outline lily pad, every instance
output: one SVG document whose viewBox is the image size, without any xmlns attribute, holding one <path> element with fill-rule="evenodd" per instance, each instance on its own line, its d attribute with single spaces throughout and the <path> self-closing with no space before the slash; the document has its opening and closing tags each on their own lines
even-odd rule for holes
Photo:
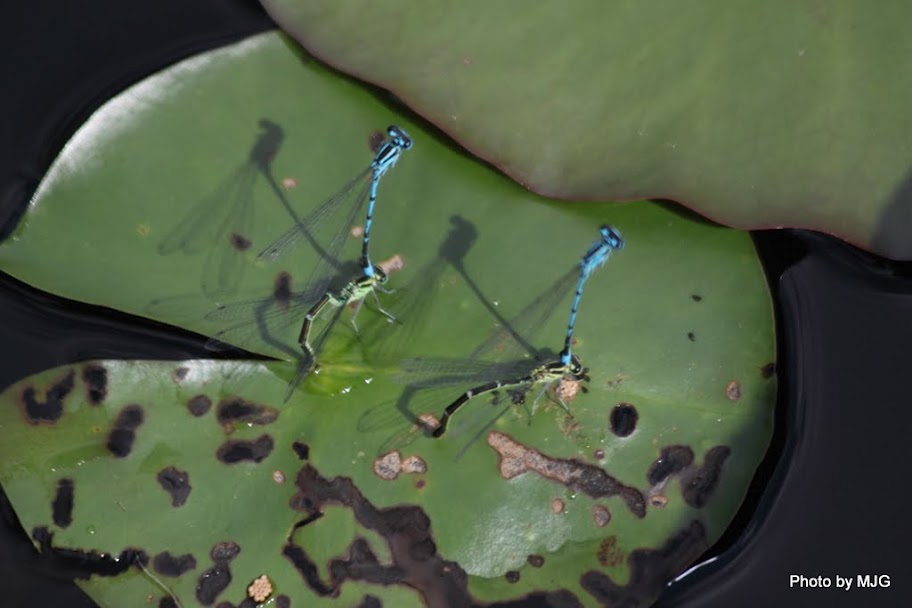
<svg viewBox="0 0 912 608">
<path fill-rule="evenodd" d="M 393 123 L 407 130 L 415 144 L 381 182 L 371 243 L 375 261 L 400 256 L 405 263 L 378 298 L 401 322 L 391 325 L 368 304 L 359 314 L 357 335 L 343 317 L 330 334 L 319 367 L 283 404 L 286 385 L 296 370 L 296 324 L 275 335 L 249 334 L 238 345 L 288 362 L 94 362 L 48 371 L 9 388 L 0 398 L 0 481 L 41 552 L 61 560 L 74 555 L 109 570 L 81 583 L 104 607 L 175 595 L 182 606 L 215 605 L 197 590 L 219 588 L 218 601 L 241 602 L 247 585 L 264 573 L 293 605 L 354 605 L 372 595 L 394 606 L 484 603 L 542 594 L 562 594 L 590 606 L 613 594 L 649 602 L 667 581 L 723 533 L 768 443 L 775 392 L 773 322 L 765 280 L 748 234 L 697 220 L 663 203 L 565 205 L 544 200 L 466 157 L 355 84 L 309 60 L 290 41 L 272 32 L 187 60 L 130 88 L 98 110 L 65 147 L 39 188 L 13 238 L 0 247 L 0 268 L 47 291 L 155 318 L 212 336 L 226 325 L 207 313 L 250 298 L 271 298 L 277 283 L 299 290 L 320 255 L 306 244 L 277 263 L 254 262 L 255 254 L 369 163 L 374 130 Z M 439 440 L 411 430 L 415 414 L 438 414 L 471 383 L 410 392 L 399 383 L 407 359 L 464 359 L 484 345 L 486 361 L 501 363 L 515 356 L 517 338 L 491 341 L 511 330 L 541 354 L 562 348 L 576 263 L 605 222 L 621 230 L 627 242 L 586 284 L 573 349 L 589 369 L 588 391 L 566 397 L 567 412 L 544 392 L 533 416 L 533 402 L 513 404 L 510 392 L 471 400 Z M 197 247 L 164 247 L 197 222 L 207 231 Z M 191 569 L 171 578 L 164 552 Z M 359 239 L 351 238 L 342 261 L 357 259 Z M 231 249 L 223 245 L 236 235 L 250 245 Z"/>
<path fill-rule="evenodd" d="M 475 154 L 487 160 L 535 192 L 562 199 L 629 199 L 659 196 L 673 198 L 718 221 L 740 228 L 792 226 L 817 229 L 895 259 L 912 259 L 910 189 L 912 119 L 904 102 L 912 96 L 911 40 L 905 33 L 912 6 L 899 0 L 878 3 L 877 9 L 852 0 L 747 2 L 590 1 L 529 7 L 518 2 L 407 3 L 348 3 L 289 0 L 261 0 L 276 20 L 315 55 L 338 69 L 388 89 Z"/>
</svg>

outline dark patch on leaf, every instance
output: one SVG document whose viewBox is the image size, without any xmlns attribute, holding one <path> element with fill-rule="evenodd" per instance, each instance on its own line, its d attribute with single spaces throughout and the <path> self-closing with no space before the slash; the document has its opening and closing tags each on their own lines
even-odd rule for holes
<svg viewBox="0 0 912 608">
<path fill-rule="evenodd" d="M 181 366 L 176 368 L 173 372 L 172 376 L 176 383 L 180 383 L 186 377 L 189 372 L 189 368 L 185 366 Z"/>
<path fill-rule="evenodd" d="M 520 578 L 520 572 L 515 570 L 510 570 L 505 573 L 504 577 L 507 582 L 513 584 L 519 582 Z"/>
<path fill-rule="evenodd" d="M 383 605 L 380 599 L 375 596 L 367 594 L 362 599 L 362 600 L 358 606 L 358 608 L 383 608 Z"/>
<path fill-rule="evenodd" d="M 695 342 L 696 339 L 695 334 L 694 332 L 688 332 L 687 335 L 688 339 L 692 342 Z"/>
<path fill-rule="evenodd" d="M 231 245 L 235 250 L 243 252 L 249 249 L 252 245 L 252 241 L 247 237 L 238 233 L 232 233 L 229 237 L 229 241 Z"/>
<path fill-rule="evenodd" d="M 318 595 L 322 597 L 333 595 L 336 591 L 332 585 L 328 585 L 321 580 L 319 574 L 317 565 L 310 557 L 304 549 L 291 543 L 287 543 L 282 550 L 282 555 L 288 559 L 304 580 L 305 584 L 314 592 Z"/>
<path fill-rule="evenodd" d="M 232 541 L 226 541 L 215 544 L 210 551 L 210 558 L 215 562 L 229 562 L 235 558 L 240 552 L 241 548 L 238 544 Z"/>
<path fill-rule="evenodd" d="M 158 608 L 178 608 L 178 605 L 172 597 L 168 596 L 161 598 L 158 605 Z"/>
<path fill-rule="evenodd" d="M 276 277 L 274 283 L 272 295 L 276 303 L 280 308 L 287 309 L 292 295 L 291 286 L 291 276 L 288 272 L 282 271 Z"/>
<path fill-rule="evenodd" d="M 351 545 L 348 558 L 344 560 L 334 559 L 329 566 L 331 583 L 324 583 L 308 571 L 314 565 L 302 548 L 294 544 L 290 538 L 282 553 L 291 560 L 309 586 L 320 595 L 336 594 L 345 579 L 361 580 L 382 584 L 401 584 L 415 589 L 428 606 L 468 606 L 472 603 L 468 591 L 466 573 L 457 563 L 443 560 L 437 553 L 431 534 L 431 521 L 419 506 L 403 505 L 379 509 L 364 497 L 350 478 L 340 477 L 329 479 L 323 478 L 311 464 L 305 464 L 296 477 L 298 492 L 289 502 L 292 506 L 306 512 L 309 516 L 295 528 L 317 521 L 320 510 L 324 505 L 343 505 L 349 507 L 360 525 L 377 533 L 385 539 L 390 550 L 392 565 L 381 565 L 364 539 L 356 539 Z"/>
<path fill-rule="evenodd" d="M 767 379 L 771 378 L 776 372 L 776 365 L 774 362 L 770 362 L 760 368 L 760 371 L 762 378 Z"/>
<path fill-rule="evenodd" d="M 703 466 L 689 471 L 682 476 L 681 483 L 682 494 L 685 501 L 689 506 L 696 508 L 704 507 L 715 490 L 721 477 L 723 464 L 732 451 L 728 446 L 720 445 L 712 448 L 705 454 Z"/>
<path fill-rule="evenodd" d="M 645 497 L 637 488 L 625 485 L 598 466 L 575 459 L 567 459 L 553 458 L 517 442 L 507 435 L 496 431 L 490 431 L 486 442 L 498 453 L 499 462 L 498 466 L 503 479 L 510 479 L 530 471 L 577 492 L 581 492 L 595 499 L 619 495 L 633 514 L 639 518 L 645 517 L 646 511 Z"/>
<path fill-rule="evenodd" d="M 215 564 L 203 572 L 198 579 L 195 592 L 197 600 L 202 604 L 207 606 L 212 604 L 223 591 L 230 585 L 232 578 L 229 566 L 230 562 L 241 551 L 238 544 L 230 541 L 217 543 L 210 551 L 210 557 Z"/>
<path fill-rule="evenodd" d="M 630 570 L 629 582 L 621 587 L 600 571 L 592 570 L 583 574 L 580 581 L 581 586 L 598 601 L 605 606 L 632 608 L 636 606 L 649 605 L 658 595 L 666 583 L 679 573 L 681 568 L 689 564 L 703 552 L 708 546 L 706 531 L 702 523 L 695 519 L 685 528 L 667 540 L 660 549 L 637 549 L 631 552 L 627 560 Z"/>
<path fill-rule="evenodd" d="M 110 453 L 116 457 L 121 458 L 128 456 L 132 449 L 136 434 L 135 431 L 144 422 L 144 411 L 142 407 L 134 404 L 126 406 L 120 411 L 108 436 L 106 446 Z"/>
<path fill-rule="evenodd" d="M 115 422 L 113 427 L 131 430 L 135 430 L 139 428 L 144 421 L 144 411 L 142 407 L 134 404 L 126 406 L 121 409 Z"/>
<path fill-rule="evenodd" d="M 270 435 L 263 435 L 254 440 L 229 440 L 223 443 L 218 449 L 216 453 L 216 457 L 220 462 L 231 465 L 246 461 L 258 463 L 270 455 L 274 447 L 274 441 Z"/>
<path fill-rule="evenodd" d="M 278 595 L 275 600 L 275 608 L 290 608 L 291 604 L 291 601 L 289 597 L 285 595 Z"/>
<path fill-rule="evenodd" d="M 247 401 L 237 397 L 230 397 L 219 402 L 216 409 L 216 415 L 218 422 L 222 425 L 245 424 L 267 425 L 275 421 L 279 414 L 275 408 Z"/>
<path fill-rule="evenodd" d="M 190 413 L 195 417 L 200 417 L 206 414 L 211 409 L 212 403 L 211 399 L 202 393 L 191 398 L 187 403 L 187 407 Z"/>
<path fill-rule="evenodd" d="M 693 294 L 692 293 L 691 298 L 694 302 L 701 302 L 703 298 L 702 297 L 702 296 L 697 294 Z"/>
<path fill-rule="evenodd" d="M 108 377 L 106 368 L 97 364 L 88 364 L 82 368 L 82 379 L 86 386 L 88 404 L 96 406 L 103 402 L 107 395 L 107 387 Z"/>
<path fill-rule="evenodd" d="M 296 455 L 300 460 L 305 461 L 309 459 L 309 446 L 302 442 L 296 441 L 292 443 L 292 448 Z"/>
<path fill-rule="evenodd" d="M 671 476 L 679 473 L 687 467 L 691 465 L 694 459 L 694 455 L 693 451 L 689 446 L 679 445 L 672 445 L 661 449 L 659 458 L 650 466 L 646 476 L 650 484 L 654 486 L 664 481 Z"/>
<path fill-rule="evenodd" d="M 599 545 L 596 555 L 598 561 L 601 566 L 611 568 L 615 567 L 621 564 L 624 558 L 624 554 L 618 545 L 616 536 L 612 535 L 602 540 Z"/>
<path fill-rule="evenodd" d="M 56 423 L 61 417 L 63 413 L 63 401 L 74 388 L 75 380 L 75 372 L 71 370 L 48 389 L 45 394 L 45 402 L 37 401 L 35 388 L 31 386 L 25 388 L 21 393 L 20 405 L 27 422 L 32 425 L 43 423 L 48 424 Z"/>
<path fill-rule="evenodd" d="M 116 576 L 123 573 L 136 563 L 141 563 L 144 567 L 148 562 L 148 556 L 144 551 L 134 548 L 128 548 L 121 551 L 117 556 L 92 550 L 53 547 L 53 533 L 43 526 L 33 528 L 32 538 L 38 545 L 38 549 L 44 559 L 48 560 L 54 573 L 64 577 L 88 580 L 92 575 L 101 576 Z"/>
<path fill-rule="evenodd" d="M 203 605 L 207 606 L 212 604 L 215 600 L 229 585 L 232 579 L 231 573 L 227 563 L 223 564 L 217 564 L 204 571 L 197 582 L 195 593 L 198 601 Z"/>
<path fill-rule="evenodd" d="M 72 523 L 72 513 L 74 505 L 74 489 L 73 480 L 68 478 L 63 478 L 58 481 L 57 487 L 54 499 L 52 503 L 52 519 L 57 527 L 66 528 Z"/>
<path fill-rule="evenodd" d="M 621 402 L 616 405 L 611 411 L 609 420 L 612 433 L 619 437 L 626 437 L 630 435 L 635 431 L 638 420 L 638 413 L 636 409 L 632 404 Z"/>
<path fill-rule="evenodd" d="M 582 605 L 577 597 L 569 591 L 564 589 L 545 592 L 534 592 L 522 597 L 483 605 L 487 608 L 530 608 L 534 607 L 549 608 L 582 608 Z"/>
<path fill-rule="evenodd" d="M 527 558 L 527 562 L 533 567 L 539 568 L 543 566 L 545 562 L 545 558 L 543 556 L 535 554 L 530 554 Z"/>
<path fill-rule="evenodd" d="M 153 568 L 159 573 L 165 576 L 172 577 L 178 577 L 191 570 L 195 569 L 197 564 L 196 560 L 192 554 L 185 554 L 178 556 L 174 556 L 170 552 L 166 551 L 156 555 L 152 561 Z"/>
<path fill-rule="evenodd" d="M 739 382 L 736 380 L 732 380 L 734 381 L 729 382 L 725 389 L 726 397 L 732 401 L 736 401 L 740 399 L 742 395 L 741 387 Z"/>
<path fill-rule="evenodd" d="M 179 507 L 185 504 L 192 488 L 189 482 L 189 474 L 172 466 L 160 470 L 156 478 L 161 487 L 171 496 L 171 503 L 173 507 Z"/>
</svg>

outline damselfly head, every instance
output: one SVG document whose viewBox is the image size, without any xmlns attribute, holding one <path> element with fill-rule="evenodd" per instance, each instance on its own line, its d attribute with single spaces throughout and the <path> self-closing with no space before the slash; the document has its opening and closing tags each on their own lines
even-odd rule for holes
<svg viewBox="0 0 912 608">
<path fill-rule="evenodd" d="M 613 249 L 623 249 L 625 243 L 621 233 L 611 226 L 606 224 L 601 226 L 600 231 L 604 242 L 608 244 Z"/>
<path fill-rule="evenodd" d="M 567 365 L 567 371 L 571 374 L 575 376 L 579 376 L 585 373 L 581 362 L 577 355 L 573 354 L 572 353 L 570 361 Z"/>
<path fill-rule="evenodd" d="M 373 277 L 377 284 L 385 284 L 388 280 L 388 275 L 383 269 L 378 266 L 374 265 L 373 267 L 374 271 Z"/>
<path fill-rule="evenodd" d="M 412 145 L 412 141 L 404 129 L 394 125 L 389 125 L 387 132 L 393 143 L 402 149 L 405 150 L 409 149 Z"/>
</svg>

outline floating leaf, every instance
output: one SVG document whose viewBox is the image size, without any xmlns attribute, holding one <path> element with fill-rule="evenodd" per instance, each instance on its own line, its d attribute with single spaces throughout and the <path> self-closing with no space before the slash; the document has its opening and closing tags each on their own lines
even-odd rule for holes
<svg viewBox="0 0 912 608">
<path fill-rule="evenodd" d="M 543 200 L 454 151 L 365 91 L 301 56 L 282 36 L 267 34 L 183 62 L 127 90 L 96 112 L 56 159 L 12 240 L 0 246 L 0 268 L 45 290 L 155 318 L 211 335 L 226 326 L 215 306 L 271 297 L 278 284 L 296 291 L 320 254 L 307 246 L 275 264 L 252 261 L 257 251 L 292 224 L 290 216 L 307 214 L 370 160 L 372 132 L 392 123 L 407 129 L 416 144 L 381 183 L 372 241 L 374 260 L 404 259 L 379 301 L 402 321 L 391 325 L 367 301 L 354 334 L 344 311 L 320 358 L 320 366 L 283 405 L 287 383 L 295 373 L 297 324 L 284 324 L 277 335 L 250 334 L 237 345 L 290 362 L 97 362 L 48 371 L 9 388 L 0 399 L 0 481 L 43 554 L 66 557 L 55 549 L 98 553 L 90 562 L 110 569 L 82 583 L 103 606 L 130 606 L 174 592 L 183 607 L 242 601 L 247 586 L 264 574 L 293 605 L 356 605 L 370 594 L 390 605 L 441 605 L 470 597 L 479 604 L 541 593 L 570 593 L 589 606 L 611 591 L 649 601 L 665 582 L 723 533 L 768 443 L 775 392 L 773 323 L 764 277 L 748 235 L 699 221 L 660 203 L 562 205 Z M 575 265 L 603 222 L 618 227 L 628 244 L 587 282 L 573 349 L 590 369 L 589 391 L 569 396 L 567 413 L 544 394 L 536 413 L 502 395 L 478 397 L 458 413 L 442 439 L 409 432 L 412 414 L 438 413 L 471 384 L 435 387 L 406 402 L 399 378 L 406 358 L 463 359 L 484 346 L 486 362 L 510 359 L 492 338 L 511 328 L 539 352 L 562 348 Z M 219 250 L 162 251 L 162 244 L 237 173 L 251 169 L 247 247 L 233 250 L 244 275 L 219 295 L 205 288 Z M 267 162 L 251 163 L 264 140 L 263 119 L 283 131 Z M 339 268 L 357 259 L 359 240 L 352 237 Z M 191 563 L 196 565 L 180 577 L 166 575 Z"/>
<path fill-rule="evenodd" d="M 459 142 L 535 192 L 564 199 L 626 199 L 660 196 L 682 201 L 708 217 L 741 228 L 792 226 L 822 230 L 889 257 L 912 260 L 910 186 L 912 119 L 904 101 L 912 97 L 911 41 L 903 29 L 912 17 L 912 6 L 903 1 L 879 2 L 876 11 L 854 1 L 688 2 L 599 0 L 529 6 L 523 2 L 349 3 L 290 0 L 261 0 L 276 20 L 317 56 L 341 70 L 388 89 Z"/>
</svg>

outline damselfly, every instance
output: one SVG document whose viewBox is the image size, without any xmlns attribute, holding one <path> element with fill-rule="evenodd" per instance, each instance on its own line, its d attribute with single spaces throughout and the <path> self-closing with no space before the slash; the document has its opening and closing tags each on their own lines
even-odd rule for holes
<svg viewBox="0 0 912 608">
<path fill-rule="evenodd" d="M 600 229 L 599 239 L 590 247 L 579 263 L 580 272 L 572 305 L 564 346 L 557 361 L 550 361 L 536 367 L 526 375 L 506 380 L 497 380 L 469 389 L 446 407 L 437 427 L 432 434 L 438 438 L 445 433 L 449 419 L 466 403 L 476 397 L 505 388 L 509 388 L 510 400 L 515 404 L 523 404 L 527 393 L 535 386 L 543 386 L 534 399 L 531 413 L 535 413 L 539 401 L 544 394 L 558 383 L 567 382 L 573 384 L 588 381 L 587 370 L 582 365 L 578 357 L 571 352 L 571 346 L 579 304 L 584 286 L 592 272 L 603 265 L 612 251 L 623 248 L 624 241 L 619 232 L 610 226 L 604 224 Z M 553 397 L 564 409 L 568 409 L 561 394 L 554 391 Z"/>
<path fill-rule="evenodd" d="M 243 276 L 243 253 L 252 246 L 251 229 L 253 215 L 254 187 L 258 176 L 264 176 L 274 191 L 280 192 L 271 174 L 271 164 L 278 152 L 284 137 L 282 128 L 271 121 L 262 118 L 259 122 L 261 130 L 245 161 L 211 193 L 196 204 L 190 210 L 158 244 L 159 255 L 169 255 L 179 251 L 189 255 L 206 252 L 203 272 L 200 280 L 202 292 L 208 299 L 234 294 Z"/>
<path fill-rule="evenodd" d="M 293 303 L 277 303 L 274 297 L 223 306 L 207 315 L 208 320 L 247 317 L 246 321 L 232 326 L 215 334 L 209 345 L 217 348 L 223 343 L 237 343 L 256 334 L 272 345 L 277 339 L 272 329 L 282 329 L 295 320 L 302 323 L 298 339 L 298 372 L 290 384 L 286 400 L 306 374 L 315 366 L 317 356 L 325 339 L 344 307 L 351 304 L 355 306 L 350 321 L 357 334 L 356 317 L 366 297 L 372 295 L 379 311 L 391 321 L 397 320 L 380 305 L 376 292 L 385 290 L 383 286 L 388 280 L 388 272 L 370 261 L 369 243 L 378 183 L 385 172 L 394 165 L 402 151 L 410 148 L 412 143 L 405 131 L 392 125 L 387 131 L 390 137 L 382 144 L 370 166 L 341 190 L 262 252 L 259 257 L 273 259 L 287 252 L 306 236 L 317 244 L 316 235 L 327 232 L 322 227 L 359 183 L 369 176 L 348 215 L 332 234 L 325 248 L 316 247 L 321 256 L 305 288 L 296 294 Z M 365 200 L 369 200 L 362 243 L 362 251 L 358 275 L 342 284 L 339 272 L 333 273 L 329 263 L 337 260 L 357 214 Z M 312 324 L 333 307 L 338 311 L 327 320 L 318 340 L 311 341 Z"/>
<path fill-rule="evenodd" d="M 343 223 L 343 229 L 336 234 L 329 247 L 330 258 L 336 247 L 340 248 L 345 239 L 347 231 L 353 224 L 365 201 L 368 201 L 362 248 L 362 266 L 365 275 L 370 276 L 373 270 L 369 260 L 368 251 L 373 214 L 379 182 L 389 169 L 395 166 L 402 152 L 411 148 L 412 142 L 405 130 L 392 124 L 387 130 L 388 139 L 381 143 L 371 163 L 334 194 L 327 199 L 310 214 L 298 222 L 260 252 L 256 259 L 265 260 L 276 260 L 290 252 L 304 240 L 311 240 L 319 227 L 337 212 L 350 197 L 355 193 L 355 204 L 351 207 L 347 221 Z"/>
<path fill-rule="evenodd" d="M 439 420 L 423 417 L 419 423 L 402 430 L 384 444 L 384 448 L 400 443 L 406 443 L 419 433 L 428 432 L 439 438 L 446 431 L 450 418 L 467 402 L 482 395 L 492 395 L 497 403 L 504 401 L 501 392 L 506 393 L 508 404 L 524 404 L 528 393 L 537 386 L 541 387 L 533 402 L 530 414 L 534 413 L 542 396 L 547 394 L 566 409 L 565 396 L 579 390 L 587 390 L 582 383 L 588 381 L 587 370 L 570 350 L 583 286 L 593 271 L 604 263 L 611 251 L 623 248 L 624 242 L 619 233 L 609 226 L 601 226 L 599 240 L 588 250 L 574 269 L 563 276 L 511 321 L 503 323 L 501 330 L 473 351 L 468 360 L 440 358 L 408 358 L 400 364 L 401 373 L 395 379 L 408 385 L 396 407 L 412 421 L 420 418 L 413 413 L 417 410 L 408 403 L 417 394 L 416 402 L 428 403 L 419 393 L 431 388 L 449 385 L 478 383 L 448 404 Z M 572 304 L 563 350 L 555 357 L 533 349 L 526 338 L 548 318 L 558 302 L 571 286 L 575 277 L 577 285 Z M 502 362 L 481 361 L 481 357 L 495 349 L 500 351 L 502 359 L 507 352 L 525 354 L 527 358 Z M 371 430 L 382 415 L 376 408 L 368 411 L 359 423 L 360 430 Z"/>
</svg>

